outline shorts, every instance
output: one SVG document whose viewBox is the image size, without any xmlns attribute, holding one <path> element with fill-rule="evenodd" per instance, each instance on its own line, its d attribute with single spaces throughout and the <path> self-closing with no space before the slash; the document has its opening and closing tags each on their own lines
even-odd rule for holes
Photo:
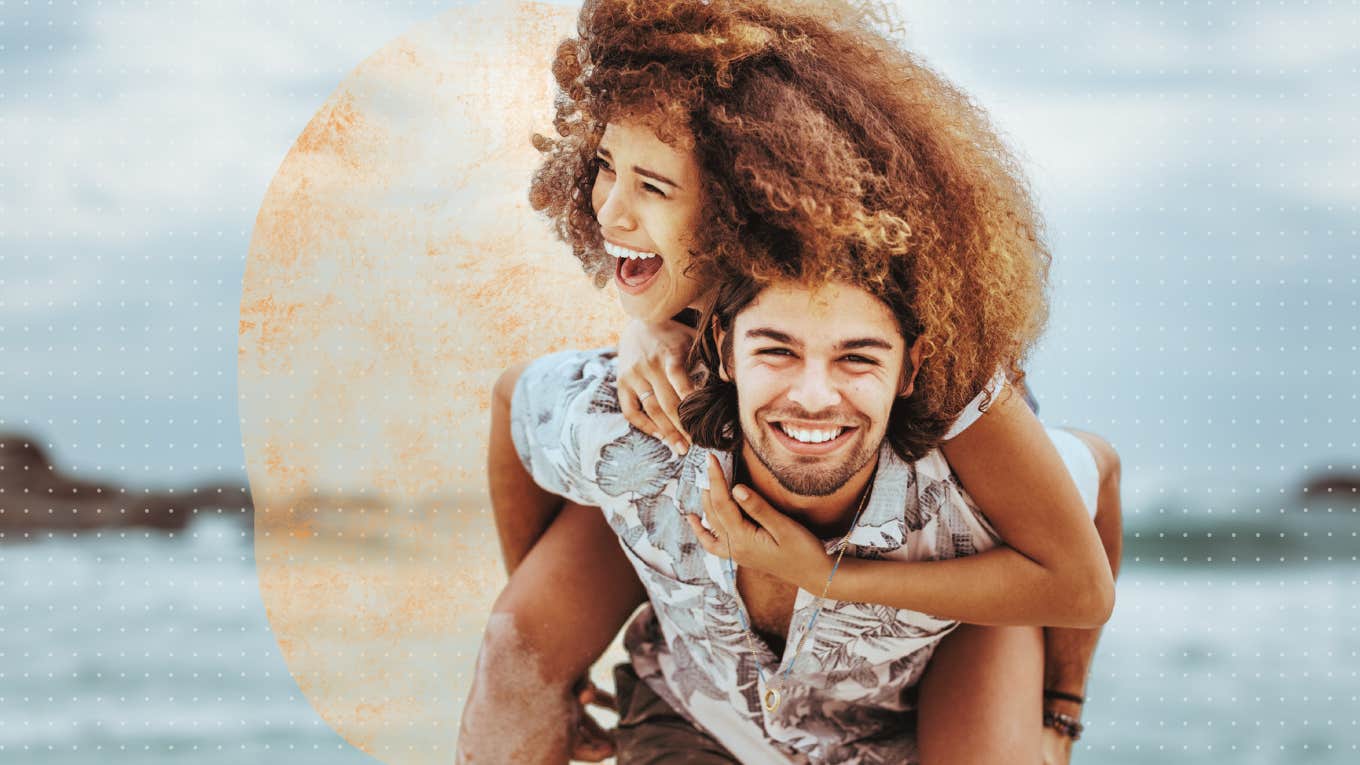
<svg viewBox="0 0 1360 765">
<path fill-rule="evenodd" d="M 619 719 L 615 733 L 616 765 L 739 765 L 739 761 L 711 736 L 699 730 L 655 693 L 646 682 L 639 679 L 630 662 L 614 666 L 615 697 L 618 704 Z"/>
<path fill-rule="evenodd" d="M 1097 511 L 1097 499 L 1099 488 L 1099 471 L 1094 456 L 1084 441 L 1066 429 L 1046 427 L 1046 430 L 1068 469 L 1078 488 L 1090 517 L 1094 518 Z M 1037 417 L 1039 411 L 1039 405 L 1026 382 L 1022 381 L 1019 385 L 1026 404 Z"/>
<path fill-rule="evenodd" d="M 1050 439 L 1059 453 L 1075 483 L 1084 502 L 1089 516 L 1095 518 L 1100 479 L 1098 467 L 1094 455 L 1084 441 L 1066 429 L 1045 427 Z"/>
</svg>

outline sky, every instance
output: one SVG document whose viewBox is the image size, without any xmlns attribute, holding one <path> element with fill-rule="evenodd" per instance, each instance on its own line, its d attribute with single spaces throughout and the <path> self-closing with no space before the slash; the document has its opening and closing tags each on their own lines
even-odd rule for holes
<svg viewBox="0 0 1360 765">
<path fill-rule="evenodd" d="M 982 104 L 1024 162 L 1044 214 L 1053 256 L 1053 317 L 1028 370 L 1045 422 L 1096 431 L 1111 440 L 1123 457 L 1127 505 L 1137 512 L 1280 506 L 1303 475 L 1324 469 L 1357 470 L 1360 375 L 1360 234 L 1360 3 L 1354 2 L 902 2 L 907 44 Z M 411 27 L 451 11 L 450 3 L 303 2 L 7 3 L 0 6 L 0 431 L 29 432 L 45 444 L 60 469 L 85 478 L 161 487 L 246 478 L 237 402 L 237 323 L 249 240 L 266 187 L 306 123 L 356 66 Z"/>
</svg>

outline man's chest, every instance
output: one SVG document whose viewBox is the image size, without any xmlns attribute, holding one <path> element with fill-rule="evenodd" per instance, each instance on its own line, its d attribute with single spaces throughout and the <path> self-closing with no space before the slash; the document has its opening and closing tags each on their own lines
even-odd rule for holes
<svg viewBox="0 0 1360 765">
<path fill-rule="evenodd" d="M 736 578 L 738 591 L 751 619 L 753 629 L 771 648 L 778 655 L 782 655 L 798 590 L 797 586 L 756 570 L 743 567 L 738 568 Z"/>
</svg>

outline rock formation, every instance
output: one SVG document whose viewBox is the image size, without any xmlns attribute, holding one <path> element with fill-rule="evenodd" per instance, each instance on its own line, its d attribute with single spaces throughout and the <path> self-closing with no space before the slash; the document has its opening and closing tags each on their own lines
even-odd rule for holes
<svg viewBox="0 0 1360 765">
<path fill-rule="evenodd" d="M 35 531 L 74 531 L 115 527 L 142 526 L 174 531 L 182 529 L 198 514 L 213 511 L 249 518 L 253 507 L 248 487 L 228 484 L 210 484 L 178 490 L 153 490 L 76 479 L 58 472 L 36 438 L 19 434 L 0 434 L 0 543 L 26 539 Z"/>
</svg>

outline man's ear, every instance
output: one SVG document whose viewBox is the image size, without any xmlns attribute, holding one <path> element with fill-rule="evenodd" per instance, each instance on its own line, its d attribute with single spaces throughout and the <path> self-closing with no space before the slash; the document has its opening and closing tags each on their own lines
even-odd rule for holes
<svg viewBox="0 0 1360 765">
<path fill-rule="evenodd" d="M 910 396 L 914 390 L 914 382 L 919 371 L 923 353 L 923 337 L 918 337 L 908 351 L 906 360 L 910 365 L 910 375 L 903 385 L 898 397 L 905 398 Z"/>
<path fill-rule="evenodd" d="M 732 379 L 725 368 L 725 362 L 723 350 L 725 337 L 725 333 L 720 328 L 718 317 L 713 316 L 710 325 L 710 336 L 713 337 L 715 342 L 714 349 L 718 367 L 717 371 L 720 381 L 730 383 Z"/>
<path fill-rule="evenodd" d="M 715 330 L 717 343 L 718 369 L 719 379 L 724 382 L 731 383 L 732 379 L 725 367 L 725 361 L 723 351 L 725 334 L 719 330 Z"/>
</svg>

